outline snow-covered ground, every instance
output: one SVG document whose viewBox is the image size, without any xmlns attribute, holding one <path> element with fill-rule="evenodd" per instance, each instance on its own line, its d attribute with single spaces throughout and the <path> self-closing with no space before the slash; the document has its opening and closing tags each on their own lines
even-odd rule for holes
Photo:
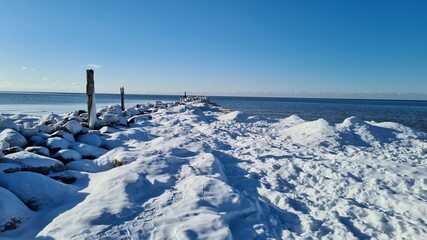
<svg viewBox="0 0 427 240">
<path fill-rule="evenodd" d="M 427 239 L 427 134 L 396 123 L 386 122 L 382 123 L 366 122 L 353 116 L 338 124 L 331 124 L 324 120 L 304 121 L 297 116 L 276 120 L 247 115 L 240 112 L 225 113 L 219 108 L 203 103 L 188 103 L 184 105 L 141 106 L 126 111 L 129 126 L 107 127 L 78 136 L 65 132 L 48 135 L 39 129 L 41 139 L 33 136 L 30 142 L 44 144 L 43 140 L 50 141 L 51 146 L 44 145 L 52 151 L 52 143 L 67 171 L 52 167 L 50 175 L 18 170 L 23 163 L 44 161 L 48 157 L 22 152 L 6 154 L 0 164 L 0 179 L 0 238 L 21 239 L 266 239 Z M 123 123 L 115 107 L 100 111 L 105 122 Z M 32 117 L 18 116 L 6 116 L 13 121 L 35 121 Z M 48 116 L 38 122 L 55 121 L 55 116 Z M 59 182 L 58 178 L 76 180 L 70 184 Z M 77 127 L 69 127 L 68 132 L 86 131 Z M 143 107 L 153 113 L 140 115 Z M 50 159 L 49 166 L 54 166 L 57 160 Z M 15 126 L 9 122 L 3 121 L 4 125 Z"/>
</svg>

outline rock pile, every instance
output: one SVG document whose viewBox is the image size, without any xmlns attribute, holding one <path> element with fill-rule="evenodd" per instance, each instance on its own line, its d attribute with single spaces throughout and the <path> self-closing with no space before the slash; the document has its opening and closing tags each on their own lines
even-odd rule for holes
<svg viewBox="0 0 427 240">
<path fill-rule="evenodd" d="M 88 114 L 82 110 L 59 115 L 51 113 L 42 116 L 36 121 L 24 121 L 20 119 L 0 119 L 0 212 L 6 212 L 1 208 L 9 207 L 8 213 L 17 213 L 0 216 L 0 232 L 16 228 L 28 219 L 28 213 L 48 203 L 40 201 L 30 195 L 40 187 L 36 185 L 40 183 L 61 187 L 57 184 L 69 184 L 76 180 L 72 170 L 86 171 L 90 172 L 96 167 L 92 160 L 100 157 L 112 149 L 112 144 L 108 144 L 108 134 L 118 132 L 121 128 L 126 127 L 130 124 L 150 120 L 150 113 L 169 107 L 175 106 L 179 103 L 169 103 L 155 102 L 150 104 L 137 105 L 122 111 L 119 105 L 111 105 L 98 110 L 95 129 L 89 129 L 87 122 Z M 22 188 L 13 184 L 13 178 L 19 179 L 22 174 L 28 182 L 28 177 L 35 180 L 25 183 L 32 189 L 30 194 L 28 187 Z M 20 199 L 19 203 L 13 204 L 9 201 Z"/>
</svg>

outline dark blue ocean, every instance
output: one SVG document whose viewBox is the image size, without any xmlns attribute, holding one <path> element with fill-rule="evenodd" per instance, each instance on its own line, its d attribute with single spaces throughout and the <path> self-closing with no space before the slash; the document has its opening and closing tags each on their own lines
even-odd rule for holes
<svg viewBox="0 0 427 240">
<path fill-rule="evenodd" d="M 364 120 L 381 122 L 386 121 L 391 121 L 401 123 L 407 126 L 427 132 L 427 101 L 399 100 L 369 100 L 347 99 L 326 99 L 304 98 L 278 98 L 256 97 L 218 97 L 212 96 L 210 101 L 229 109 L 242 111 L 252 115 L 256 115 L 279 119 L 295 114 L 306 120 L 314 120 L 323 118 L 332 123 L 338 123 L 351 116 L 356 116 Z M 40 114 L 51 112 L 61 113 L 81 109 L 86 109 L 86 95 L 78 93 L 39 93 L 17 92 L 0 92 L 0 113 L 17 113 Z M 127 94 L 125 100 L 125 105 L 130 106 L 139 103 L 145 103 L 157 100 L 164 101 L 178 101 L 180 96 L 162 95 L 141 95 Z M 96 94 L 97 107 L 100 107 L 111 104 L 120 104 L 120 99 L 118 94 Z"/>
</svg>

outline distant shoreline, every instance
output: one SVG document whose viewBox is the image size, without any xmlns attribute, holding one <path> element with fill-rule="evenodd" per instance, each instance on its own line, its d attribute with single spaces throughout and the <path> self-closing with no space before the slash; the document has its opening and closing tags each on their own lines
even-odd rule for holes
<svg viewBox="0 0 427 240">
<path fill-rule="evenodd" d="M 301 99 L 320 100 L 354 100 L 358 101 L 358 100 L 362 101 L 366 100 L 367 101 L 397 101 L 420 102 L 427 102 L 427 98 L 425 99 L 407 99 L 385 98 L 360 98 L 338 97 L 320 97 L 316 96 L 314 97 L 306 96 L 302 97 L 292 96 L 266 96 L 244 95 L 217 95 L 195 94 L 190 94 L 188 95 L 203 96 L 215 97 L 222 98 L 236 98 L 241 99 L 250 98 L 254 98 L 261 99 L 259 98 L 276 99 L 287 99 L 291 100 L 293 99 L 297 100 Z M 28 94 L 86 94 L 83 92 L 51 92 L 29 91 L 7 91 L 1 90 L 0 93 L 5 93 Z M 137 96 L 158 96 L 179 97 L 183 95 L 177 94 L 172 94 L 150 93 L 126 93 L 126 95 Z M 112 93 L 98 92 L 95 94 L 110 95 L 119 95 L 119 93 Z"/>
</svg>

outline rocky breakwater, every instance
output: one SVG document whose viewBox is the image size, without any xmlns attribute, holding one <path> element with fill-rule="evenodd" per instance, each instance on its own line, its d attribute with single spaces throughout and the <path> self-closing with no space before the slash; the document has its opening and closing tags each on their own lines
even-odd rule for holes
<svg viewBox="0 0 427 240">
<path fill-rule="evenodd" d="M 167 108 L 179 104 L 156 102 L 150 104 L 137 105 L 122 111 L 119 105 L 111 105 L 98 110 L 95 129 L 89 129 L 87 122 L 88 113 L 82 110 L 59 115 L 51 113 L 37 118 L 26 118 L 21 115 L 0 118 L 0 213 L 0 232 L 17 228 L 21 224 L 29 220 L 39 209 L 43 209 L 58 200 L 48 196 L 68 195 L 69 190 L 69 184 L 74 182 L 81 171 L 86 172 L 96 171 L 97 167 L 93 160 L 102 156 L 120 144 L 109 139 L 109 135 L 127 128 L 129 124 L 145 121 L 151 119 L 150 113 L 155 112 L 159 109 Z"/>
</svg>

